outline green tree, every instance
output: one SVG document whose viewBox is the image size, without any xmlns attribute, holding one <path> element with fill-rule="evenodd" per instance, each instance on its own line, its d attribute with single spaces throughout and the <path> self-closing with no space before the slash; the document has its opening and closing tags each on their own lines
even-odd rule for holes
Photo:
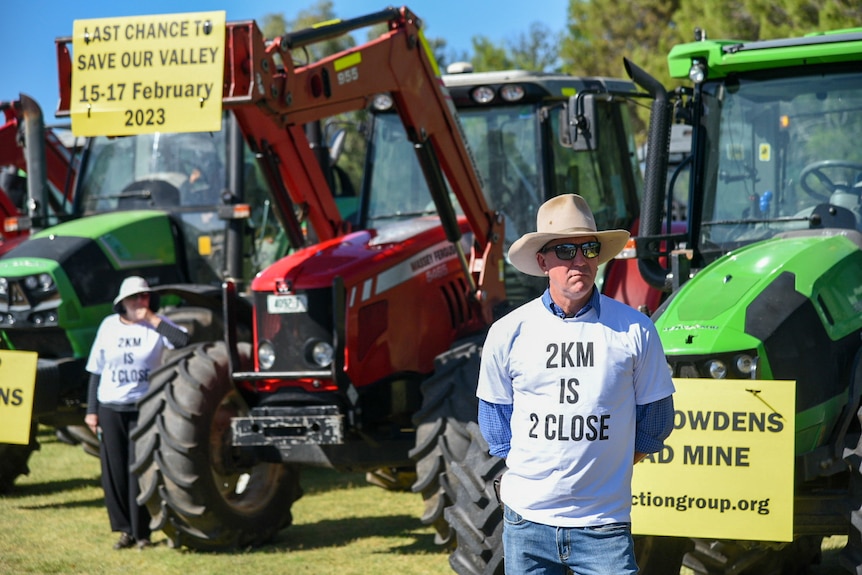
<svg viewBox="0 0 862 575">
<path fill-rule="evenodd" d="M 566 33 L 563 38 L 560 49 L 563 72 L 575 75 L 595 75 L 621 77 L 625 76 L 623 57 L 627 57 L 652 73 L 657 74 L 657 64 L 663 61 L 672 42 L 678 41 L 678 34 L 672 18 L 681 0 L 606 0 L 599 2 L 592 0 L 570 0 Z"/>
<path fill-rule="evenodd" d="M 486 71 L 510 69 L 514 67 L 513 60 L 510 59 L 505 48 L 495 44 L 489 38 L 481 36 L 474 36 L 471 41 L 474 54 L 471 60 L 475 71 L 480 72 Z"/>
<path fill-rule="evenodd" d="M 469 60 L 477 71 L 505 70 L 514 68 L 535 71 L 559 71 L 559 52 L 557 47 L 561 41 L 562 35 L 553 33 L 548 27 L 539 22 L 533 22 L 526 33 L 522 33 L 514 40 L 505 41 L 498 45 L 487 37 L 482 35 L 474 36 L 471 40 L 474 55 Z"/>
<path fill-rule="evenodd" d="M 539 22 L 533 22 L 529 27 L 528 31 L 519 35 L 516 41 L 509 45 L 512 59 L 515 67 L 528 70 L 552 72 L 560 69 L 560 60 L 558 47 L 563 37 L 562 33 L 554 33 L 545 25 Z"/>
<path fill-rule="evenodd" d="M 751 41 L 803 35 L 811 32 L 857 26 L 862 1 L 857 0 L 569 0 L 566 32 L 561 43 L 560 56 L 564 72 L 576 75 L 599 75 L 625 77 L 623 58 L 627 58 L 653 75 L 670 90 L 680 83 L 670 78 L 667 67 L 667 54 L 674 45 L 695 40 L 694 31 L 699 27 L 708 37 Z M 645 109 L 641 116 L 644 122 L 649 114 Z"/>
<path fill-rule="evenodd" d="M 310 28 L 321 23 L 337 19 L 331 0 L 319 0 L 314 4 L 304 10 L 299 11 L 293 19 L 289 19 L 283 14 L 269 14 L 265 16 L 262 30 L 267 38 L 272 38 L 283 35 L 289 31 L 295 31 Z M 348 34 L 320 42 L 303 49 L 293 56 L 296 61 L 295 65 L 302 65 L 355 46 L 356 42 L 352 35 Z M 303 58 L 297 58 L 301 54 Z"/>
<path fill-rule="evenodd" d="M 633 0 L 570 0 L 565 34 L 560 49 L 563 70 L 567 73 L 624 76 L 623 57 L 629 58 L 668 85 L 666 56 L 674 44 L 694 41 L 694 28 L 701 28 L 710 38 L 725 38 L 751 41 L 803 35 L 810 32 L 856 26 L 862 2 L 858 0 Z"/>
</svg>

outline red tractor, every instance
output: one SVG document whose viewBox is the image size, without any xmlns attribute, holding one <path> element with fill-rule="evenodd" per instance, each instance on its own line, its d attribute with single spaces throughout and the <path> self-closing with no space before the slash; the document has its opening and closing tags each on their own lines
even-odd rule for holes
<svg viewBox="0 0 862 575">
<path fill-rule="evenodd" d="M 552 194 L 573 190 L 593 199 L 595 213 L 610 223 L 637 211 L 639 176 L 625 103 L 640 96 L 632 83 L 586 78 L 579 92 L 560 93 L 543 104 L 509 101 L 511 116 L 535 114 L 543 141 L 561 143 L 542 159 L 543 187 L 515 186 L 508 190 L 484 188 L 475 162 L 489 157 L 469 140 L 421 32 L 421 21 L 406 8 L 391 8 L 368 16 L 295 32 L 264 44 L 254 24 L 228 24 L 230 69 L 263 75 L 266 97 L 255 106 L 233 106 L 235 116 L 260 149 L 278 145 L 284 188 L 273 199 L 306 215 L 320 242 L 296 251 L 258 274 L 251 285 L 253 341 L 250 349 L 235 329 L 244 298 L 230 277 L 224 283 L 226 342 L 207 342 L 178 351 L 152 378 L 136 431 L 136 471 L 154 522 L 176 545 L 212 549 L 261 543 L 292 522 L 291 506 L 301 495 L 299 472 L 304 465 L 374 472 L 378 478 L 391 477 L 394 488 L 413 471 L 412 489 L 423 496 L 426 506 L 423 521 L 436 527 L 439 542 L 459 545 L 453 564 L 487 564 L 493 571 L 502 557 L 492 540 L 484 549 L 465 547 L 467 523 L 452 524 L 443 510 L 457 504 L 456 491 L 469 488 L 454 471 L 467 454 L 476 413 L 475 390 L 479 351 L 486 329 L 498 315 L 540 292 L 541 286 L 519 285 L 508 295 L 513 275 L 504 257 L 508 211 L 528 232 L 534 224 L 524 214 Z M 368 170 L 351 225 L 331 210 L 332 195 L 307 145 L 302 125 L 346 111 L 364 109 L 373 103 L 398 114 L 399 125 L 371 141 L 369 153 L 374 169 Z M 316 62 L 295 66 L 290 52 L 354 29 L 385 22 L 387 31 L 375 40 Z M 282 69 L 272 63 L 272 54 L 281 55 Z M 497 82 L 490 92 L 516 82 Z M 502 131 L 491 133 L 503 145 Z"/>
</svg>

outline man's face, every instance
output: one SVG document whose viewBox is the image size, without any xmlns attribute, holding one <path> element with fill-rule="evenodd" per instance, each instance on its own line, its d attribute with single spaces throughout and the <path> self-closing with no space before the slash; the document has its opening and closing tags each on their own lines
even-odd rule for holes
<svg viewBox="0 0 862 575">
<path fill-rule="evenodd" d="M 589 295 L 595 283 L 598 269 L 598 257 L 590 258 L 585 257 L 581 245 L 597 241 L 595 236 L 583 237 L 554 240 L 548 243 L 541 252 L 536 255 L 539 266 L 548 276 L 552 295 L 556 295 L 566 299 L 577 300 Z M 560 258 L 554 248 L 566 244 L 575 244 L 579 246 L 573 258 L 568 260 Z"/>
</svg>

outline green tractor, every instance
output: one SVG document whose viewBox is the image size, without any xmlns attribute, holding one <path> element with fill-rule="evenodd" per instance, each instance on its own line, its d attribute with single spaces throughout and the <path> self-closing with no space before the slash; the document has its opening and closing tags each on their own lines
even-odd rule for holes
<svg viewBox="0 0 862 575">
<path fill-rule="evenodd" d="M 74 203 L 67 221 L 35 233 L 0 258 L 0 348 L 38 352 L 30 444 L 26 445 L 0 444 L 0 491 L 8 490 L 19 475 L 28 473 L 27 462 L 32 451 L 38 448 L 34 433 L 38 423 L 56 427 L 60 438 L 71 443 L 81 443 L 87 452 L 98 455 L 98 440 L 82 423 L 87 377 L 84 366 L 100 320 L 111 313 L 111 302 L 125 276 L 141 275 L 160 290 L 162 302 L 173 319 L 190 330 L 196 342 L 221 339 L 221 275 L 247 279 L 287 251 L 285 236 L 268 200 L 267 186 L 251 150 L 241 139 L 232 114 L 225 113 L 223 130 L 211 133 L 146 134 L 121 138 L 93 137 L 86 142 L 75 184 Z"/>
<path fill-rule="evenodd" d="M 641 272 L 649 283 L 670 293 L 653 315 L 674 377 L 711 379 L 796 380 L 793 542 L 787 543 L 692 539 L 681 563 L 699 574 L 737 573 L 742 574 L 801 573 L 819 558 L 822 538 L 835 535 L 849 536 L 840 563 L 852 573 L 862 573 L 862 448 L 860 429 L 862 386 L 862 149 L 856 139 L 862 131 L 862 28 L 779 40 L 750 42 L 703 39 L 674 47 L 668 56 L 671 77 L 690 80 L 692 84 L 670 93 L 643 70 L 626 60 L 630 77 L 655 97 L 651 114 L 641 228 L 637 248 Z M 665 192 L 671 123 L 681 119 L 693 129 L 688 193 L 675 195 L 686 198 L 687 230 L 684 234 L 669 233 L 665 227 L 675 191 Z"/>
</svg>

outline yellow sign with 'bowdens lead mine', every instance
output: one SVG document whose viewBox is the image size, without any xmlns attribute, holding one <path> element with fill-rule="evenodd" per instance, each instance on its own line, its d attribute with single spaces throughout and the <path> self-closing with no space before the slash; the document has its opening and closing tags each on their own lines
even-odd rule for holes
<svg viewBox="0 0 862 575">
<path fill-rule="evenodd" d="M 73 133 L 78 136 L 123 135 L 158 132 L 196 132 L 221 130 L 221 121 L 225 47 L 225 11 L 81 20 L 74 21 L 72 64 L 72 94 L 70 109 Z"/>
<path fill-rule="evenodd" d="M 30 436 L 36 377 L 38 354 L 34 352 L 0 350 L 0 443 L 27 445 L 30 440 Z"/>
<path fill-rule="evenodd" d="M 795 436 L 795 381 L 674 379 L 674 428 L 662 451 L 649 456 L 635 466 L 632 488 L 632 529 L 635 534 L 722 539 L 772 541 L 791 541 L 793 536 Z"/>
</svg>

